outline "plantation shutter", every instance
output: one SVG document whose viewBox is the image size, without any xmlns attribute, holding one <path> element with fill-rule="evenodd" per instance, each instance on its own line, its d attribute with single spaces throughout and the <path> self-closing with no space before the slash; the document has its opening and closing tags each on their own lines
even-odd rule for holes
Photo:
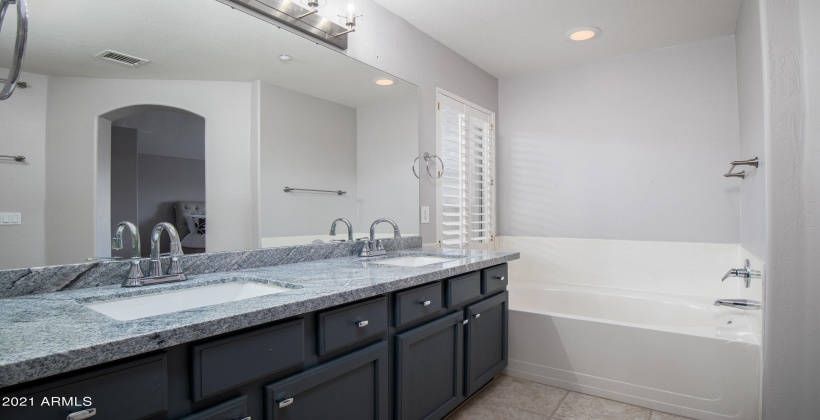
<svg viewBox="0 0 820 420">
<path fill-rule="evenodd" d="M 444 169 L 439 180 L 440 222 L 440 239 L 443 246 L 460 246 L 491 241 L 494 237 L 495 217 L 494 170 L 495 150 L 492 121 L 493 116 L 447 96 L 439 94 L 438 114 L 439 138 L 439 155 L 444 163 Z"/>
</svg>

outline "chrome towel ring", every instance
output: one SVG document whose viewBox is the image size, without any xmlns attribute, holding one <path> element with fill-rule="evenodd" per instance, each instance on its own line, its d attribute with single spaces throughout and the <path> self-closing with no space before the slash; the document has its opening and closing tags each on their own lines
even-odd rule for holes
<svg viewBox="0 0 820 420">
<path fill-rule="evenodd" d="M 17 4 L 17 31 L 13 57 L 8 77 L 5 80 L 5 84 L 0 92 L 0 100 L 8 99 L 12 94 L 17 86 L 20 74 L 27 41 L 28 27 L 28 14 L 26 0 L 0 0 L 0 30 L 2 30 L 2 26 L 8 6 L 12 4 Z"/>
<path fill-rule="evenodd" d="M 436 155 L 430 155 L 427 151 L 423 155 L 426 165 L 426 169 L 429 176 L 434 179 L 438 179 L 442 177 L 445 167 L 442 159 Z M 434 176 L 430 171 L 429 165 L 430 161 L 434 158 L 438 160 L 441 166 L 441 170 L 438 174 L 438 176 Z M 420 179 L 419 175 L 415 170 L 415 165 L 419 158 L 420 157 L 416 157 L 411 168 L 416 178 Z M 434 162 L 434 169 L 436 166 Z"/>
</svg>

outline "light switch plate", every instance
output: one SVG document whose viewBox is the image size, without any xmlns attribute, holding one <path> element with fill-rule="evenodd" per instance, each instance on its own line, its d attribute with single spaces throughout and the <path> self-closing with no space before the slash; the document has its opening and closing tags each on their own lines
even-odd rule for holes
<svg viewBox="0 0 820 420">
<path fill-rule="evenodd" d="M 22 222 L 22 218 L 21 213 L 0 213 L 0 225 L 20 225 Z"/>
<path fill-rule="evenodd" d="M 430 222 L 430 210 L 429 206 L 422 206 L 421 209 L 421 223 L 424 224 L 429 224 Z"/>
</svg>

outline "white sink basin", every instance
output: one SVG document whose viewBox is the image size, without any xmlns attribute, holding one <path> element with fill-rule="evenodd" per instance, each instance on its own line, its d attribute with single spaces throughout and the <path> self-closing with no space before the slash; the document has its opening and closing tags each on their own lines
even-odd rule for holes
<svg viewBox="0 0 820 420">
<path fill-rule="evenodd" d="M 401 257 L 371 262 L 374 264 L 381 264 L 408 267 L 416 267 L 447 262 L 455 260 L 459 258 L 438 257 L 421 256 L 417 257 Z"/>
<path fill-rule="evenodd" d="M 105 301 L 86 303 L 84 306 L 117 320 L 125 321 L 197 308 L 289 291 L 294 289 L 270 284 L 244 280 L 227 283 L 223 283 L 164 292 Z"/>
</svg>

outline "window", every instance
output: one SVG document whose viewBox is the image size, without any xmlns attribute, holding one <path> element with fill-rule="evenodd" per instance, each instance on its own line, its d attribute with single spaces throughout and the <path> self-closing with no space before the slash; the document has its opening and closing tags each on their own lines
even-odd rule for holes
<svg viewBox="0 0 820 420">
<path fill-rule="evenodd" d="M 451 94 L 439 90 L 437 94 L 437 136 L 438 154 L 445 165 L 437 186 L 439 227 L 438 232 L 438 239 L 443 246 L 462 246 L 493 241 L 495 230 L 495 192 L 494 188 L 495 164 L 494 114 Z"/>
</svg>

